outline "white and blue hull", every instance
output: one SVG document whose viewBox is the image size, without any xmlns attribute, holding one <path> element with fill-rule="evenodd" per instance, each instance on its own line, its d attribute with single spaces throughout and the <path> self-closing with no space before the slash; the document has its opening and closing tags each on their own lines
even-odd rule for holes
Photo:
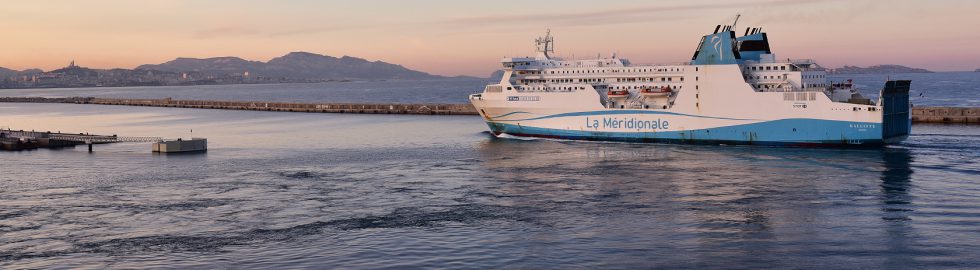
<svg viewBox="0 0 980 270">
<path fill-rule="evenodd" d="M 785 146 L 836 146 L 840 145 L 861 146 L 877 146 L 885 143 L 881 135 L 881 123 L 797 118 L 793 119 L 765 120 L 721 118 L 639 110 L 601 110 L 597 111 L 575 112 L 540 116 L 528 113 L 517 112 L 505 117 L 497 117 L 487 122 L 491 132 L 497 135 L 505 134 L 515 136 L 581 140 L 641 142 L 679 143 L 776 145 Z M 688 123 L 700 123 L 701 128 L 691 129 L 675 128 L 671 125 L 684 125 Z"/>
</svg>

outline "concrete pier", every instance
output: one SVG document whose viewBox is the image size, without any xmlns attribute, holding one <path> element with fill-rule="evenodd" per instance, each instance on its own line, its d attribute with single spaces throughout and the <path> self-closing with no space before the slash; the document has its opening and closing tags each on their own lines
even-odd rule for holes
<svg viewBox="0 0 980 270">
<path fill-rule="evenodd" d="M 971 124 L 980 124 L 980 108 L 950 107 L 915 107 L 912 112 L 913 123 L 948 123 Z"/>
<path fill-rule="evenodd" d="M 297 103 L 246 101 L 173 100 L 169 98 L 161 99 L 121 99 L 80 97 L 58 98 L 22 97 L 0 97 L 0 102 L 29 103 L 64 103 L 110 105 L 143 106 L 212 109 L 295 112 L 338 113 L 385 114 L 455 115 L 479 115 L 470 104 L 369 104 L 347 103 Z M 912 112 L 912 123 L 943 123 L 980 124 L 980 108 L 948 107 L 913 107 Z"/>
</svg>

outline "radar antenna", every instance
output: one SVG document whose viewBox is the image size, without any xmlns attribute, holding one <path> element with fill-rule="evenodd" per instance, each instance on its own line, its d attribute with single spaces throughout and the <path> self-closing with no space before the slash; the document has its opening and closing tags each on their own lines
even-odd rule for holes
<svg viewBox="0 0 980 270">
<path fill-rule="evenodd" d="M 729 28 L 733 29 L 737 29 L 737 27 L 736 26 L 739 19 L 741 15 L 739 14 L 738 13 L 731 27 Z"/>
<path fill-rule="evenodd" d="M 548 29 L 544 37 L 540 37 L 535 40 L 537 46 L 537 50 L 539 53 L 543 53 L 545 57 L 550 58 L 550 53 L 554 53 L 553 42 L 554 44 L 553 38 L 550 34 L 550 29 Z"/>
</svg>

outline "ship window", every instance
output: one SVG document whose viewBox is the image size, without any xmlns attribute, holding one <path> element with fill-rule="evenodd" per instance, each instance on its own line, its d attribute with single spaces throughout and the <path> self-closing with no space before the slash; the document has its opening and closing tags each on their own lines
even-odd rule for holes
<svg viewBox="0 0 980 270">
<path fill-rule="evenodd" d="M 781 70 L 786 70 L 786 66 L 781 66 Z"/>
</svg>

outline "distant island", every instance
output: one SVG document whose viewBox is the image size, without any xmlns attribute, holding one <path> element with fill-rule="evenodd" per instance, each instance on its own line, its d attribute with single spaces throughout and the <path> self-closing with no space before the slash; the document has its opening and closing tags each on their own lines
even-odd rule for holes
<svg viewBox="0 0 980 270">
<path fill-rule="evenodd" d="M 200 59 L 194 58 L 179 58 L 165 63 L 142 65 L 134 69 L 95 69 L 78 66 L 73 60 L 67 67 L 45 72 L 38 69 L 31 69 L 20 71 L 0 67 L 0 88 L 46 88 L 79 87 L 144 86 L 239 84 L 282 83 L 301 83 L 364 80 L 422 80 L 448 78 L 409 69 L 402 66 L 381 61 L 369 61 L 360 58 L 345 56 L 339 58 L 305 52 L 293 52 L 266 62 L 245 60 L 237 57 L 221 57 Z"/>
<path fill-rule="evenodd" d="M 904 73 L 933 73 L 933 72 L 925 69 L 908 67 L 899 65 L 877 65 L 864 68 L 855 66 L 848 66 L 846 65 L 842 67 L 830 70 L 830 74 L 881 74 Z"/>
</svg>

